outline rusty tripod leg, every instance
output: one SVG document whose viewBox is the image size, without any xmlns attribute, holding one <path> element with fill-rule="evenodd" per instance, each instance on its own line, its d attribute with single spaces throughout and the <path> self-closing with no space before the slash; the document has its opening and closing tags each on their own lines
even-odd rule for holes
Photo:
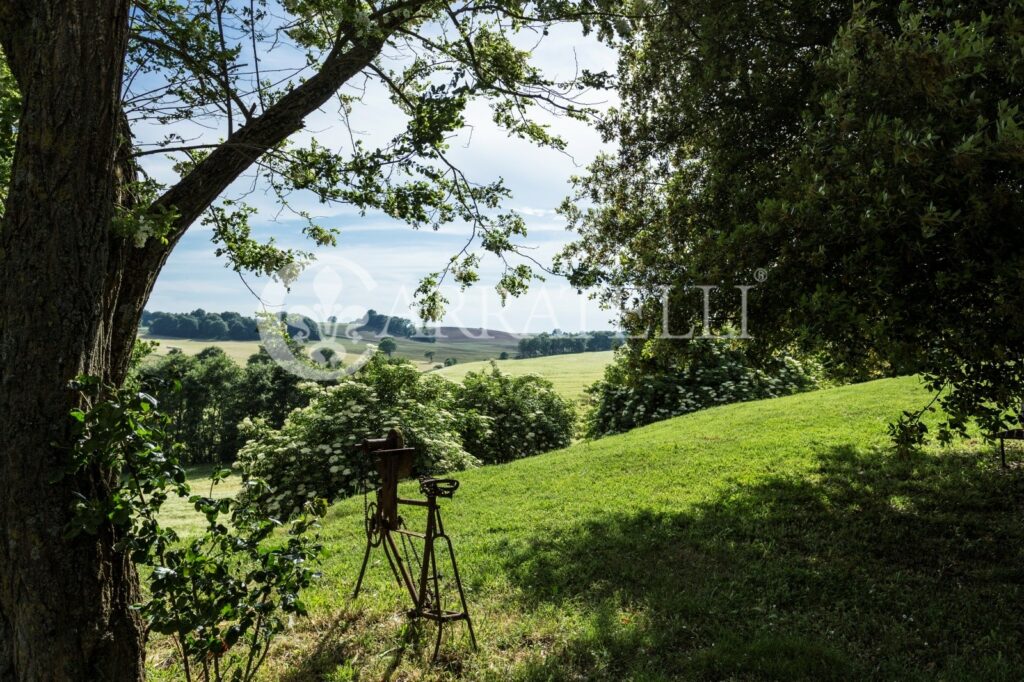
<svg viewBox="0 0 1024 682">
<path fill-rule="evenodd" d="M 367 536 L 367 545 L 359 575 L 351 598 L 358 597 L 368 564 L 369 558 L 373 548 L 379 546 L 381 547 L 392 573 L 399 585 L 405 587 L 412 598 L 414 604 L 417 603 L 417 596 L 414 584 L 402 560 L 401 555 L 396 546 L 385 520 L 379 517 L 375 517 L 376 526 L 379 537 L 375 543 L 373 539 L 374 533 L 368 525 Z"/>
<path fill-rule="evenodd" d="M 443 632 L 444 616 L 434 542 L 437 535 L 437 522 L 439 518 L 439 509 L 434 496 L 429 496 L 426 502 L 427 512 L 427 523 L 424 535 L 424 550 L 419 580 L 419 599 L 415 601 L 414 617 L 435 620 L 437 624 L 437 635 L 432 660 L 436 661 L 439 653 Z M 432 584 L 433 590 L 427 589 Z M 432 603 L 428 605 L 428 597 Z"/>
<path fill-rule="evenodd" d="M 361 568 L 352 596 L 353 599 L 357 597 L 360 591 L 362 582 L 368 565 L 369 558 L 373 548 L 379 545 L 381 546 L 393 575 L 399 584 L 408 588 L 408 584 L 403 578 L 391 555 L 386 542 L 380 542 L 376 544 L 368 541 Z M 390 542 L 390 534 L 386 539 Z"/>
<path fill-rule="evenodd" d="M 390 531 L 386 527 L 383 533 L 385 553 L 391 563 L 392 569 L 399 584 L 405 586 L 412 600 L 413 604 L 418 604 L 420 600 L 416 587 L 396 545 Z"/>
<path fill-rule="evenodd" d="M 444 623 L 442 619 L 443 615 L 443 608 L 441 596 L 440 582 L 437 567 L 436 555 L 432 542 L 429 558 L 431 566 L 433 588 L 434 608 L 439 617 L 437 623 L 437 635 L 432 660 L 436 661 L 438 657 L 440 648 L 442 642 L 443 628 Z"/>
<path fill-rule="evenodd" d="M 445 624 L 460 620 L 466 620 L 473 649 L 477 649 L 475 634 L 469 614 L 467 602 L 459 574 L 452 541 L 445 533 L 436 496 L 428 494 L 427 502 L 416 502 L 417 506 L 427 507 L 427 528 L 423 535 L 424 543 L 423 562 L 420 567 L 418 599 L 414 600 L 415 608 L 410 612 L 411 617 L 436 621 L 438 629 L 432 660 L 437 661 L 443 639 L 443 628 Z M 439 540 L 443 540 L 446 544 L 462 611 L 445 611 L 441 591 L 441 579 L 437 559 L 437 545 Z"/>
<path fill-rule="evenodd" d="M 468 606 L 457 565 L 453 544 L 445 532 L 439 509 L 438 507 L 437 512 L 437 526 L 439 530 L 438 537 L 442 538 L 446 541 L 452 567 L 453 575 L 458 592 L 462 609 L 462 614 L 466 622 L 470 637 L 471 644 L 474 651 L 478 648 L 469 611 Z"/>
<path fill-rule="evenodd" d="M 368 564 L 368 562 L 373 546 L 369 540 L 368 540 L 361 567 L 353 593 L 351 598 L 355 599 L 359 594 L 361 586 Z"/>
</svg>

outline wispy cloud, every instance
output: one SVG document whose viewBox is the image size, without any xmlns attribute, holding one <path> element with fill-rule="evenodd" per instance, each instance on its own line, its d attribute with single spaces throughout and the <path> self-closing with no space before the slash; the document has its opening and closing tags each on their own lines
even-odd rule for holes
<svg viewBox="0 0 1024 682">
<path fill-rule="evenodd" d="M 314 214 L 323 225 L 340 230 L 339 247 L 318 251 L 318 264 L 303 275 L 287 296 L 289 305 L 325 308 L 324 298 L 332 296 L 322 273 L 344 262 L 353 262 L 372 274 L 372 287 L 346 274 L 336 295 L 339 306 L 362 310 L 368 307 L 409 316 L 414 287 L 424 274 L 441 269 L 469 235 L 468 225 L 452 224 L 435 231 L 416 231 L 379 213 L 361 214 L 351 206 L 321 204 L 311 195 L 293 197 L 295 208 Z M 491 182 L 501 177 L 514 195 L 508 206 L 526 219 L 532 256 L 547 264 L 572 236 L 554 210 L 570 191 L 569 178 L 578 173 L 603 147 L 598 133 L 584 123 L 537 112 L 537 118 L 569 143 L 566 153 L 538 147 L 511 137 L 493 122 L 487 103 L 473 103 L 466 113 L 467 127 L 452 141 L 450 156 L 474 182 Z M 481 267 L 481 283 L 464 293 L 453 285 L 444 291 L 452 302 L 446 322 L 518 331 L 535 331 L 557 327 L 568 330 L 608 327 L 608 314 L 560 279 L 553 278 L 503 308 L 493 286 L 502 268 L 497 259 L 489 259 Z M 209 230 L 197 225 L 189 231 L 169 260 L 156 285 L 149 308 L 172 310 L 206 309 L 252 311 L 263 305 L 248 289 L 261 293 L 269 286 L 267 280 L 247 276 L 244 281 L 213 254 Z M 615 54 L 571 27 L 559 27 L 533 50 L 537 65 L 559 78 L 573 77 L 579 68 L 614 70 Z M 367 144 L 384 144 L 405 121 L 380 87 L 370 86 L 363 101 L 356 103 L 350 118 L 353 132 Z M 253 219 L 254 233 L 262 240 L 273 236 L 283 247 L 311 249 L 301 233 L 302 222 L 293 214 L 282 212 L 273 195 L 258 190 L 247 197 L 259 212 Z M 299 138 L 316 138 L 322 145 L 341 150 L 352 148 L 349 135 L 333 103 L 311 116 Z M 144 157 L 160 179 L 171 179 L 170 163 L 160 155 Z M 156 139 L 161 129 L 142 130 L 147 139 Z M 609 96 L 604 92 L 590 98 L 596 102 Z M 236 189 L 245 189 L 247 180 L 236 183 Z"/>
</svg>

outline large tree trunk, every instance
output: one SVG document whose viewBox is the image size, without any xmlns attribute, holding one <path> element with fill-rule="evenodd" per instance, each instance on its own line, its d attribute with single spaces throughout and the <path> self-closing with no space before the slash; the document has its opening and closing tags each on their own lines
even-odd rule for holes
<svg viewBox="0 0 1024 682">
<path fill-rule="evenodd" d="M 317 72 L 237 132 L 156 202 L 154 209 L 175 208 L 178 217 L 167 246 L 151 241 L 142 249 L 110 231 L 114 208 L 131 197 L 125 185 L 134 179 L 128 127 L 120 108 L 120 84 L 127 43 L 129 0 L 0 0 L 0 41 L 23 98 L 13 176 L 0 231 L 0 680 L 66 680 L 131 682 L 143 678 L 143 628 L 131 605 L 138 600 L 138 578 L 129 559 L 113 549 L 117 539 L 112 527 L 95 536 L 64 537 L 76 491 L 89 496 L 104 495 L 106 472 L 95 470 L 78 480 L 59 479 L 69 443 L 69 413 L 77 401 L 67 382 L 79 374 L 92 374 L 116 384 L 124 378 L 141 311 L 170 249 L 208 205 L 259 156 L 302 127 L 302 121 L 381 51 L 383 36 L 354 42 L 343 32 Z M 388 32 L 395 29 L 407 14 L 400 14 L 381 23 Z M 403 12 L 413 12 L 422 2 L 403 5 Z"/>
<path fill-rule="evenodd" d="M 112 548 L 117 537 L 111 527 L 94 536 L 64 537 L 74 493 L 102 494 L 105 472 L 93 471 L 80 480 L 57 480 L 62 464 L 67 461 L 69 411 L 77 402 L 67 384 L 76 374 L 87 373 L 117 381 L 123 377 L 138 314 L 152 281 L 150 273 L 129 273 L 128 246 L 109 229 L 117 196 L 118 164 L 119 90 L 127 36 L 128 0 L 5 0 L 0 12 L 0 38 L 23 97 L 14 173 L 0 235 L 0 551 L 0 680 L 140 680 L 143 676 L 142 626 L 130 606 L 138 600 L 138 579 L 129 559 Z"/>
</svg>

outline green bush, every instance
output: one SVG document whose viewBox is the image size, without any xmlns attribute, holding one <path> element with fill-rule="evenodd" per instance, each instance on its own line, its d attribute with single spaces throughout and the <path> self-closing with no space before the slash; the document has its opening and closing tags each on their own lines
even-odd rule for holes
<svg viewBox="0 0 1024 682">
<path fill-rule="evenodd" d="M 551 382 L 537 375 L 512 376 L 502 373 L 492 360 L 490 370 L 467 373 L 458 400 L 459 409 L 468 415 L 479 415 L 486 420 L 485 428 L 481 429 L 479 424 L 468 422 L 463 429 L 463 443 L 468 451 L 485 463 L 505 462 L 569 445 L 572 440 L 576 416 L 574 406 L 556 393 Z"/>
<path fill-rule="evenodd" d="M 183 459 L 188 464 L 232 462 L 244 441 L 239 437 L 238 424 L 245 418 L 264 418 L 272 427 L 279 428 L 290 411 L 307 403 L 309 396 L 298 388 L 300 382 L 296 376 L 277 364 L 263 349 L 250 357 L 245 367 L 240 367 L 218 347 L 208 347 L 193 357 L 175 350 L 165 356 L 152 358 L 140 363 L 131 380 L 157 398 L 162 412 L 172 417 L 171 435 L 183 445 Z"/>
<path fill-rule="evenodd" d="M 305 501 L 320 497 L 330 500 L 357 493 L 370 474 L 369 464 L 359 453 L 356 446 L 365 438 L 381 436 L 394 426 L 402 431 L 409 446 L 416 448 L 418 454 L 414 465 L 417 473 L 441 473 L 473 467 L 479 462 L 462 447 L 462 430 L 481 428 L 466 423 L 480 420 L 473 415 L 457 415 L 452 409 L 459 386 L 442 378 L 420 374 L 409 362 L 376 356 L 357 374 L 329 387 L 309 386 L 313 396 L 308 405 L 291 413 L 278 430 L 260 419 L 243 421 L 242 432 L 250 441 L 239 451 L 238 464 L 248 475 L 265 479 L 272 485 L 262 498 L 270 511 L 285 519 L 301 510 Z"/>
<path fill-rule="evenodd" d="M 814 363 L 800 361 L 788 355 L 778 355 L 760 367 L 753 366 L 742 347 L 715 340 L 697 340 L 690 343 L 684 360 L 665 366 L 637 368 L 624 353 L 606 368 L 604 378 L 588 389 L 592 407 L 587 416 L 587 434 L 596 437 L 627 431 L 636 427 L 718 405 L 781 396 L 816 388 L 818 384 Z"/>
<path fill-rule="evenodd" d="M 178 459 L 180 449 L 171 436 L 171 419 L 157 410 L 155 399 L 146 393 L 103 385 L 97 377 L 78 376 L 70 387 L 80 393 L 82 407 L 71 412 L 74 440 L 63 475 L 85 483 L 102 470 L 108 483 L 103 486 L 85 485 L 77 491 L 65 533 L 71 536 L 117 533 L 118 547 L 135 563 L 152 569 L 144 572 L 149 584 L 136 607 L 150 633 L 161 633 L 173 637 L 185 679 L 209 682 L 253 682 L 275 637 L 286 629 L 294 616 L 307 613 L 300 595 L 318 575 L 313 565 L 320 555 L 317 520 L 327 510 L 323 500 L 309 500 L 288 526 L 286 533 L 277 532 L 281 525 L 266 510 L 243 499 L 208 497 L 192 494 Z M 161 509 L 170 496 L 186 497 L 207 522 L 199 536 L 184 542 L 172 528 L 161 524 Z M 242 485 L 253 490 L 266 489 L 266 482 L 246 476 Z M 230 471 L 215 471 L 212 482 L 222 481 Z"/>
<path fill-rule="evenodd" d="M 183 460 L 189 464 L 221 462 L 233 459 L 235 446 L 235 426 L 237 422 L 235 403 L 243 382 L 243 370 L 218 347 L 209 347 L 194 356 L 175 351 L 142 364 L 135 378 L 143 389 L 157 398 L 162 411 L 172 418 L 171 436 L 183 445 Z"/>
<path fill-rule="evenodd" d="M 556 394 L 550 382 L 534 375 L 514 377 L 501 373 L 495 365 L 488 371 L 468 373 L 462 386 L 439 376 L 420 373 L 410 362 L 376 355 L 359 373 L 327 388 L 310 384 L 303 386 L 312 396 L 307 406 L 293 411 L 277 429 L 263 419 L 246 419 L 241 426 L 242 435 L 250 440 L 240 451 L 237 464 L 248 476 L 262 478 L 271 484 L 260 500 L 269 511 L 283 519 L 300 511 L 305 502 L 318 498 L 330 500 L 358 493 L 366 485 L 372 485 L 372 468 L 356 447 L 364 438 L 381 436 L 395 426 L 403 432 L 408 445 L 417 449 L 416 473 L 444 473 L 486 463 L 504 462 L 565 446 L 571 443 L 576 416 L 572 404 Z"/>
</svg>

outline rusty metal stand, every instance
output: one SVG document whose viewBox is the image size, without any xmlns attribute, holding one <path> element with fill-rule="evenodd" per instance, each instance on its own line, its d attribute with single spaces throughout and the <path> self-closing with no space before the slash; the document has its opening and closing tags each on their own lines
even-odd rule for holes
<svg viewBox="0 0 1024 682">
<path fill-rule="evenodd" d="M 445 531 L 437 498 L 452 498 L 460 483 L 452 479 L 420 478 L 420 489 L 426 500 L 399 498 L 397 494 L 398 479 L 410 476 L 413 450 L 405 447 L 401 435 L 393 429 L 385 439 L 368 439 L 360 446 L 366 454 L 374 454 L 381 484 L 376 493 L 376 503 L 365 502 L 365 527 L 367 543 L 361 568 L 353 593 L 353 599 L 359 593 L 372 551 L 375 547 L 381 547 L 396 581 L 406 589 L 414 606 L 409 612 L 409 618 L 436 621 L 438 630 L 433 656 L 435 661 L 439 653 L 444 625 L 465 619 L 473 649 L 477 646 L 452 542 Z M 455 589 L 459 596 L 460 610 L 445 609 L 436 549 L 443 540 L 451 565 Z M 408 530 L 398 512 L 399 504 L 425 508 L 427 512 L 425 533 Z M 410 546 L 419 570 L 418 581 L 413 579 L 408 550 Z M 423 540 L 423 554 L 421 559 L 414 544 L 419 540 Z M 395 535 L 406 552 L 400 551 Z"/>
<path fill-rule="evenodd" d="M 1000 455 L 1002 468 L 1007 469 L 1005 442 L 1007 440 L 1024 440 L 1024 429 L 1009 429 L 994 434 L 995 438 L 998 438 L 1000 446 Z"/>
</svg>

